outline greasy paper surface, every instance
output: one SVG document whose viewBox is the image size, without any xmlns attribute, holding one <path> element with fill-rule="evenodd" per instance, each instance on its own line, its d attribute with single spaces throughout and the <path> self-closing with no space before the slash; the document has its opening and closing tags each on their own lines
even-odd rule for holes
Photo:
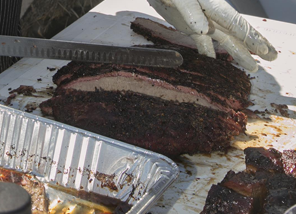
<svg viewBox="0 0 296 214">
<path fill-rule="evenodd" d="M 255 104 L 249 108 L 258 112 L 259 119 L 250 119 L 247 128 L 247 135 L 241 135 L 233 140 L 233 148 L 228 154 L 218 153 L 207 155 L 184 156 L 176 160 L 180 170 L 180 176 L 170 187 L 151 210 L 151 213 L 198 213 L 202 210 L 206 195 L 211 185 L 222 180 L 228 170 L 244 170 L 244 158 L 242 149 L 248 146 L 259 146 L 274 147 L 281 150 L 288 148 L 296 149 L 295 131 L 296 111 L 296 70 L 295 66 L 296 56 L 296 29 L 295 25 L 254 17 L 246 16 L 247 20 L 271 42 L 279 52 L 278 60 L 271 62 L 265 61 L 255 56 L 260 66 L 258 73 L 250 73 L 251 81 L 253 85 L 250 100 Z M 147 17 L 163 23 L 159 16 L 148 4 L 145 0 L 106 0 L 54 38 L 126 46 L 141 44 L 150 44 L 144 38 L 133 33 L 129 28 L 131 21 L 140 16 Z M 36 95 L 42 97 L 28 97 L 18 96 L 12 103 L 12 107 L 26 111 L 26 104 L 38 103 L 51 97 L 53 83 L 51 78 L 55 71 L 50 71 L 46 68 L 59 68 L 68 63 L 64 61 L 24 59 L 0 75 L 0 99 L 5 100 L 9 95 L 9 89 L 14 89 L 21 85 L 33 85 L 37 91 Z M 40 115 L 38 108 L 32 113 Z"/>
</svg>

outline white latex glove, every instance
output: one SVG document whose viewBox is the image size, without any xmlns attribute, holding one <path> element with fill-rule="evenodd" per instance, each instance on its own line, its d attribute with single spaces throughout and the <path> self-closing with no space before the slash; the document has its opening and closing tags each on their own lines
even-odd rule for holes
<svg viewBox="0 0 296 214">
<path fill-rule="evenodd" d="M 212 39 L 218 41 L 223 48 L 233 57 L 236 62 L 244 68 L 250 71 L 258 71 L 258 65 L 250 53 L 251 52 L 259 56 L 265 60 L 271 61 L 277 59 L 277 52 L 273 46 L 257 31 L 234 9 L 224 0 L 147 0 L 150 4 L 164 19 L 178 30 L 189 35 L 193 38 L 200 53 L 215 58 L 215 53 L 212 41 Z"/>
</svg>

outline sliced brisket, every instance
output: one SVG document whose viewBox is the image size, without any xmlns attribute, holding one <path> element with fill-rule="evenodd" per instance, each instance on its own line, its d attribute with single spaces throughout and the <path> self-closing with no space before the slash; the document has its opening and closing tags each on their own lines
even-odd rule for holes
<svg viewBox="0 0 296 214">
<path fill-rule="evenodd" d="M 235 110 L 235 111 L 245 109 L 250 103 L 248 100 L 251 88 L 251 84 L 247 75 L 227 62 L 210 58 L 205 56 L 199 55 L 196 51 L 178 48 L 184 59 L 184 64 L 179 68 L 155 68 L 151 67 L 119 66 L 108 64 L 98 64 L 90 63 L 72 62 L 60 69 L 53 78 L 54 83 L 58 85 L 58 90 L 70 88 L 86 91 L 95 91 L 96 89 L 113 90 L 130 90 L 136 92 L 158 97 L 168 100 L 172 100 L 182 102 L 189 102 L 224 111 Z"/>
<path fill-rule="evenodd" d="M 121 65 L 72 62 L 62 68 L 54 75 L 53 80 L 57 87 L 54 97 L 40 105 L 43 114 L 52 116 L 57 120 L 78 127 L 170 156 L 175 156 L 186 153 L 191 154 L 202 152 L 209 153 L 216 150 L 224 150 L 230 146 L 230 142 L 233 137 L 245 131 L 247 120 L 246 115 L 238 111 L 246 108 L 250 104 L 248 100 L 251 88 L 250 80 L 246 74 L 226 61 L 206 57 L 198 54 L 197 50 L 174 43 L 167 43 L 168 39 L 158 38 L 158 44 L 166 44 L 161 46 L 147 46 L 148 49 L 152 47 L 173 49 L 180 52 L 184 59 L 183 65 L 178 68 L 169 68 L 129 66 Z M 160 26 L 158 30 L 168 30 L 164 26 Z"/>
</svg>

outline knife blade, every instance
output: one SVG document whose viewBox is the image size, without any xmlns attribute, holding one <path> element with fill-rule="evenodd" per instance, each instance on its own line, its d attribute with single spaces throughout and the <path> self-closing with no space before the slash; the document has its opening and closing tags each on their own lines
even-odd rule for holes
<svg viewBox="0 0 296 214">
<path fill-rule="evenodd" d="M 108 63 L 143 66 L 164 67 L 179 67 L 183 62 L 182 55 L 178 52 L 173 50 L 148 48 L 134 47 L 127 47 L 103 45 L 86 43 L 74 42 L 59 40 L 55 40 L 21 37 L 0 35 L 0 55 L 5 56 L 25 57 L 34 58 L 54 59 L 65 60 L 71 60 L 89 62 Z"/>
</svg>

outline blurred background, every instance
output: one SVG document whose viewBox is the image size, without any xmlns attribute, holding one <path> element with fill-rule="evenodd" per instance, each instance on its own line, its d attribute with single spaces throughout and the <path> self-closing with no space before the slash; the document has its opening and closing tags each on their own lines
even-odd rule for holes
<svg viewBox="0 0 296 214">
<path fill-rule="evenodd" d="M 101 2 L 103 0 L 23 0 L 21 15 L 21 26 L 22 36 L 30 37 L 43 38 L 50 38 L 52 37 L 71 24 L 90 10 Z"/>
<path fill-rule="evenodd" d="M 104 0 L 27 0 L 23 0 L 21 27 L 23 36 L 45 38 L 51 38 L 91 9 Z M 296 24 L 296 0 L 225 0 L 240 13 L 287 22 Z M 117 0 L 121 2 L 125 0 Z"/>
<path fill-rule="evenodd" d="M 296 0 L 225 0 L 231 5 L 232 5 L 235 9 L 241 13 L 255 16 L 267 18 L 296 24 Z"/>
</svg>

